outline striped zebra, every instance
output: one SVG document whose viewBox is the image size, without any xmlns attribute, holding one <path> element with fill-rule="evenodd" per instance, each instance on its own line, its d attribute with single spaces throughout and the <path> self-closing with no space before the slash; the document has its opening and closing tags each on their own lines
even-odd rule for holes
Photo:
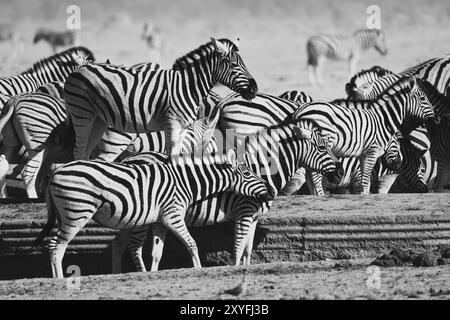
<svg viewBox="0 0 450 320">
<path fill-rule="evenodd" d="M 11 96 L 22 93 L 35 91 L 40 86 L 53 81 L 65 81 L 69 74 L 86 62 L 93 61 L 94 57 L 91 51 L 83 47 L 75 47 L 60 53 L 41 60 L 37 62 L 30 68 L 18 75 L 10 77 L 0 77 L 0 93 Z"/>
<path fill-rule="evenodd" d="M 133 69 L 110 66 L 83 66 L 69 76 L 64 89 L 64 96 L 68 104 L 68 111 L 76 134 L 75 159 L 85 159 L 104 132 L 108 125 L 120 131 L 128 132 L 165 131 L 167 151 L 170 154 L 176 154 L 179 148 L 174 141 L 182 126 L 191 122 L 197 118 L 199 103 L 216 83 L 220 83 L 239 93 L 246 99 L 253 99 L 257 92 L 257 84 L 246 68 L 238 52 L 238 47 L 232 42 L 226 39 L 217 40 L 213 38 L 210 42 L 176 60 L 171 70 L 159 70 L 155 72 L 137 72 Z"/>
<path fill-rule="evenodd" d="M 294 90 L 289 90 L 291 91 L 286 91 L 279 95 L 280 98 L 290 100 L 300 104 L 311 102 L 313 101 L 312 97 L 308 94 L 302 91 Z"/>
<path fill-rule="evenodd" d="M 37 193 L 35 187 L 36 175 L 41 165 L 46 140 L 55 127 L 64 122 L 66 118 L 65 103 L 61 100 L 46 94 L 37 92 L 19 94 L 9 99 L 0 116 L 0 131 L 3 136 L 3 142 L 0 148 L 0 154 L 4 154 L 10 163 L 20 163 L 20 154 L 23 153 L 22 149 L 24 146 L 28 154 L 26 163 L 22 171 L 22 178 L 27 193 L 30 198 L 37 198 Z"/>
<path fill-rule="evenodd" d="M 424 91 L 433 107 L 437 116 L 444 119 L 438 124 L 429 124 L 428 129 L 431 135 L 431 146 L 432 152 L 431 156 L 437 163 L 438 179 L 434 180 L 435 184 L 432 189 L 437 192 L 442 192 L 444 186 L 450 177 L 450 169 L 449 156 L 450 152 L 449 147 L 446 142 L 448 138 L 447 132 L 450 130 L 448 122 L 450 114 L 450 99 L 446 95 L 450 82 L 450 55 L 443 58 L 437 58 L 428 60 L 416 66 L 409 68 L 398 75 L 394 74 L 382 77 L 376 81 L 361 86 L 358 90 L 359 93 L 358 98 L 371 99 L 379 95 L 384 88 L 404 74 L 410 75 L 412 74 L 424 80 L 423 83 Z M 417 123 L 409 124 L 414 127 Z"/>
<path fill-rule="evenodd" d="M 51 46 L 53 54 L 55 54 L 58 52 L 58 48 L 62 47 L 75 46 L 79 46 L 80 42 L 78 32 L 73 30 L 57 31 L 46 29 L 39 29 L 35 34 L 33 41 L 34 45 L 41 41 L 45 41 Z"/>
<path fill-rule="evenodd" d="M 64 82 L 60 81 L 54 81 L 45 84 L 37 88 L 35 92 L 39 92 L 44 93 L 59 99 L 64 99 L 63 94 L 64 86 Z"/>
<path fill-rule="evenodd" d="M 245 166 L 237 164 L 235 152 L 230 152 L 235 155 L 225 163 L 220 158 L 216 162 L 203 159 L 180 158 L 176 164 L 159 163 L 134 165 L 96 161 L 78 160 L 65 165 L 55 170 L 51 177 L 47 193 L 48 219 L 47 223 L 35 243 L 40 243 L 49 234 L 57 218 L 60 223 L 56 235 L 50 240 L 49 247 L 53 276 L 59 278 L 63 278 L 62 261 L 67 245 L 84 226 L 92 219 L 106 227 L 120 229 L 138 228 L 149 224 L 160 223 L 166 228 L 170 230 L 181 240 L 188 250 L 195 268 L 201 267 L 197 246 L 186 226 L 185 219 L 186 211 L 191 204 L 206 198 L 214 193 L 228 191 L 235 194 L 257 199 L 261 201 L 273 200 L 273 192 L 268 184 Z"/>
<path fill-rule="evenodd" d="M 23 41 L 22 36 L 19 31 L 9 24 L 0 23 L 0 42 L 11 42 L 12 46 L 12 49 L 9 55 L 4 57 L 2 62 L 6 62 L 19 55 L 22 55 L 24 52 Z"/>
<path fill-rule="evenodd" d="M 363 85 L 371 83 L 387 75 L 393 74 L 393 72 L 379 66 L 373 66 L 371 69 L 363 70 L 353 76 L 347 84 L 346 83 L 345 90 L 347 95 L 349 99 L 352 99 L 354 95 L 358 95 L 358 89 Z"/>
<path fill-rule="evenodd" d="M 351 36 L 345 36 L 322 34 L 310 37 L 307 42 L 308 68 L 308 77 L 311 84 L 319 83 L 323 84 L 322 70 L 325 59 L 344 60 L 348 60 L 350 76 L 356 73 L 357 64 L 363 51 L 373 47 L 382 55 L 386 55 L 388 51 L 386 44 L 384 31 L 376 29 L 363 29 L 355 31 Z"/>
<path fill-rule="evenodd" d="M 338 157 L 358 157 L 361 162 L 361 176 L 362 194 L 369 194 L 370 186 L 370 176 L 375 162 L 384 152 L 387 143 L 399 129 L 405 118 L 414 117 L 424 122 L 434 118 L 434 112 L 428 100 L 421 90 L 422 82 L 413 78 L 405 77 L 387 89 L 382 96 L 372 102 L 370 107 L 363 108 L 359 107 L 349 108 L 325 102 L 312 102 L 301 107 L 294 113 L 294 117 L 315 122 L 325 133 L 329 132 L 328 139 L 332 152 Z M 359 102 L 355 101 L 355 107 Z"/>
<path fill-rule="evenodd" d="M 284 121 L 278 124 L 262 130 L 248 136 L 248 142 L 245 146 L 243 157 L 250 168 L 270 184 L 276 195 L 286 184 L 299 167 L 303 167 L 325 173 L 331 180 L 340 179 L 340 165 L 336 158 L 329 153 L 318 129 L 311 123 L 303 121 Z M 188 226 L 197 227 L 215 224 L 227 221 L 234 221 L 235 225 L 234 258 L 236 265 L 242 264 L 250 264 L 250 259 L 253 243 L 254 234 L 259 217 L 270 210 L 272 202 L 263 202 L 227 192 L 221 192 L 189 207 L 185 219 Z M 129 248 L 138 270 L 142 271 L 146 270 L 141 257 L 143 243 L 147 237 L 148 229 L 132 230 L 131 235 L 118 239 L 123 243 L 117 244 L 113 248 L 113 271 L 117 273 L 120 269 L 121 253 L 124 249 L 127 239 L 130 238 Z M 156 224 L 152 226 L 153 241 L 152 258 L 152 271 L 157 270 L 163 249 L 166 229 Z M 164 161 L 164 159 L 154 159 L 139 154 L 127 161 Z M 277 146 L 274 151 L 268 146 Z"/>
</svg>

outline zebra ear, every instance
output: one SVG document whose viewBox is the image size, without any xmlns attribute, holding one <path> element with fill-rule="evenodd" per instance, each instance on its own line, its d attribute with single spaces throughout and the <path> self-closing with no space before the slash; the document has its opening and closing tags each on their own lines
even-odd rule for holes
<svg viewBox="0 0 450 320">
<path fill-rule="evenodd" d="M 107 59 L 105 63 L 107 64 L 111 64 L 110 59 Z"/>
<path fill-rule="evenodd" d="M 218 40 L 214 39 L 216 38 L 211 37 L 211 41 L 213 44 L 216 50 L 217 51 L 223 55 L 226 55 L 228 52 L 228 48 L 222 43 Z"/>
<path fill-rule="evenodd" d="M 240 40 L 238 37 L 233 43 L 236 47 L 238 52 L 239 49 L 240 41 Z"/>
<path fill-rule="evenodd" d="M 312 133 L 310 130 L 296 126 L 293 127 L 295 128 L 293 128 L 295 136 L 300 139 L 311 139 L 312 137 Z"/>
<path fill-rule="evenodd" d="M 415 88 L 417 86 L 417 82 L 415 77 L 414 76 L 410 78 L 409 81 L 409 86 L 411 90 Z"/>
</svg>

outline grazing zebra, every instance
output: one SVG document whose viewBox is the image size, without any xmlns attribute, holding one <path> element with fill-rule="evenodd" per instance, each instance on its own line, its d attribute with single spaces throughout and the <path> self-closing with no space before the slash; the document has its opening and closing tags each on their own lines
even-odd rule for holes
<svg viewBox="0 0 450 320">
<path fill-rule="evenodd" d="M 45 41 L 51 46 L 53 54 L 57 53 L 59 47 L 74 46 L 79 46 L 80 42 L 78 32 L 73 30 L 60 31 L 56 31 L 45 29 L 39 29 L 34 36 L 33 43 L 36 44 L 41 41 Z"/>
<path fill-rule="evenodd" d="M 379 66 L 375 66 L 369 69 L 364 70 L 354 75 L 346 85 L 345 88 L 346 93 L 349 99 L 352 99 L 354 95 L 358 94 L 358 90 L 361 86 L 375 81 L 382 77 L 389 75 L 394 73 Z"/>
<path fill-rule="evenodd" d="M 328 140 L 332 151 L 337 157 L 359 157 L 361 164 L 361 176 L 362 194 L 369 194 L 370 186 L 370 176 L 375 162 L 384 152 L 387 143 L 394 133 L 398 131 L 405 118 L 414 117 L 424 122 L 434 118 L 434 112 L 428 100 L 421 90 L 421 81 L 414 78 L 405 77 L 387 89 L 382 96 L 372 102 L 369 107 L 349 108 L 325 102 L 313 102 L 302 106 L 294 112 L 294 117 L 315 122 L 323 131 L 331 133 Z M 355 107 L 359 102 L 355 101 Z"/>
<path fill-rule="evenodd" d="M 273 200 L 273 192 L 268 184 L 245 166 L 236 164 L 236 154 L 232 153 L 235 159 L 224 164 L 219 158 L 217 162 L 202 159 L 180 158 L 176 164 L 155 163 L 139 165 L 80 160 L 61 166 L 51 176 L 47 193 L 48 221 L 35 243 L 39 244 L 50 232 L 57 218 L 60 223 L 56 234 L 50 241 L 49 246 L 53 277 L 63 278 L 62 259 L 68 244 L 83 227 L 92 219 L 106 227 L 117 229 L 137 228 L 154 223 L 160 223 L 174 233 L 188 249 L 195 268 L 201 267 L 197 246 L 185 224 L 185 212 L 191 204 L 206 198 L 214 193 L 227 191 L 263 201 Z"/>
<path fill-rule="evenodd" d="M 30 68 L 18 75 L 10 77 L 0 77 L 0 93 L 11 96 L 22 93 L 35 91 L 38 87 L 50 82 L 57 81 L 65 81 L 69 74 L 86 62 L 93 61 L 94 57 L 90 50 L 83 47 L 75 47 L 60 53 L 41 60 L 37 62 Z"/>
<path fill-rule="evenodd" d="M 216 83 L 221 83 L 238 92 L 246 99 L 253 99 L 257 92 L 257 84 L 247 70 L 234 43 L 226 39 L 217 40 L 213 38 L 210 42 L 176 60 L 171 70 L 160 70 L 153 72 L 139 72 L 134 69 L 111 66 L 100 66 L 86 65 L 71 74 L 65 83 L 64 96 L 68 104 L 68 110 L 76 135 L 76 143 L 74 154 L 74 159 L 85 159 L 104 132 L 108 125 L 120 131 L 129 132 L 165 131 L 166 145 L 168 154 L 177 154 L 179 147 L 175 141 L 181 126 L 196 120 L 200 102 Z"/>
<path fill-rule="evenodd" d="M 247 137 L 248 141 L 245 145 L 243 158 L 248 166 L 270 184 L 277 195 L 300 167 L 303 167 L 325 173 L 333 181 L 339 181 L 342 172 L 340 164 L 337 160 L 327 149 L 318 129 L 309 122 L 300 121 L 282 122 L 268 128 L 262 129 Z M 234 254 L 235 264 L 239 265 L 242 259 L 244 264 L 250 264 L 250 259 L 253 243 L 254 233 L 259 217 L 270 210 L 271 202 L 265 203 L 246 197 L 238 196 L 228 193 L 221 193 L 195 204 L 189 208 L 186 217 L 188 226 L 204 226 L 234 220 L 235 224 L 235 235 Z M 145 271 L 145 267 L 140 256 L 143 243 L 147 234 L 147 230 L 133 230 L 129 247 L 135 262 L 138 261 L 137 270 Z M 165 229 L 153 224 L 153 232 L 152 271 L 157 270 L 163 249 L 165 234 Z M 113 270 L 120 271 L 120 251 L 125 248 L 123 244 L 115 246 L 122 249 L 113 250 L 115 259 Z M 142 159 L 141 155 L 137 155 L 137 160 Z"/>
<path fill-rule="evenodd" d="M 348 60 L 350 76 L 355 74 L 357 64 L 363 51 L 373 47 L 382 55 L 386 55 L 388 51 L 385 41 L 385 35 L 384 31 L 376 29 L 363 29 L 354 32 L 351 36 L 343 36 L 322 34 L 310 37 L 307 42 L 308 66 L 308 72 L 309 82 L 314 85 L 316 81 L 320 84 L 323 84 L 322 70 L 325 59 L 344 60 Z"/>
</svg>

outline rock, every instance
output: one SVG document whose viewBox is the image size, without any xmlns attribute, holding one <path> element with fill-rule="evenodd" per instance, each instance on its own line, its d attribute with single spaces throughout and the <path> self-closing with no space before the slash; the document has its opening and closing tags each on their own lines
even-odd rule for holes
<svg viewBox="0 0 450 320">
<path fill-rule="evenodd" d="M 388 254 L 384 254 L 384 255 L 375 259 L 371 264 L 372 265 L 374 265 L 386 267 L 403 266 L 404 265 L 402 261 L 396 256 L 395 256 Z"/>
<path fill-rule="evenodd" d="M 437 264 L 437 258 L 435 254 L 431 252 L 427 252 L 425 253 L 421 253 L 416 256 L 413 260 L 413 265 L 417 267 L 429 267 L 436 266 Z"/>
</svg>

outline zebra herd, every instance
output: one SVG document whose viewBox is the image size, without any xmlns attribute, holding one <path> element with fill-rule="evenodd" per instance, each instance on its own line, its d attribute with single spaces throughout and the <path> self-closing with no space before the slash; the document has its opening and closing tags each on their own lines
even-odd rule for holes
<svg viewBox="0 0 450 320">
<path fill-rule="evenodd" d="M 48 220 L 35 245 L 40 245 L 58 220 L 58 230 L 48 244 L 53 276 L 63 278 L 62 261 L 67 245 L 91 219 L 106 227 L 120 230 L 120 237 L 113 244 L 113 272 L 120 272 L 122 252 L 128 248 L 138 270 L 146 271 L 142 256 L 142 248 L 150 229 L 153 241 L 151 271 L 158 270 L 167 230 L 172 231 L 186 247 L 196 268 L 201 267 L 197 246 L 188 229 L 234 220 L 234 264 L 250 264 L 254 235 L 258 219 L 270 209 L 276 195 L 297 194 L 305 181 L 311 193 L 320 195 L 347 187 L 352 193 L 441 191 L 450 178 L 448 116 L 449 112 L 450 56 L 430 60 L 397 74 L 377 66 L 354 75 L 345 88 L 349 97 L 328 102 L 315 100 L 303 91 L 287 91 L 277 96 L 258 92 L 257 83 L 246 67 L 239 53 L 239 41 L 212 38 L 209 42 L 177 59 L 171 69 L 162 69 L 158 64 L 149 63 L 127 66 L 96 62 L 91 51 L 83 47 L 75 47 L 37 62 L 31 68 L 16 76 L 0 78 L 0 129 L 2 136 L 0 151 L 1 194 L 6 196 L 6 174 L 9 164 L 19 164 L 11 175 L 21 173 L 28 197 L 46 196 Z M 213 90 L 218 83 L 235 92 L 224 97 Z M 320 46 L 310 44 L 317 52 Z M 382 53 L 387 51 L 377 42 Z M 361 40 L 367 48 L 369 40 Z"/>
</svg>

